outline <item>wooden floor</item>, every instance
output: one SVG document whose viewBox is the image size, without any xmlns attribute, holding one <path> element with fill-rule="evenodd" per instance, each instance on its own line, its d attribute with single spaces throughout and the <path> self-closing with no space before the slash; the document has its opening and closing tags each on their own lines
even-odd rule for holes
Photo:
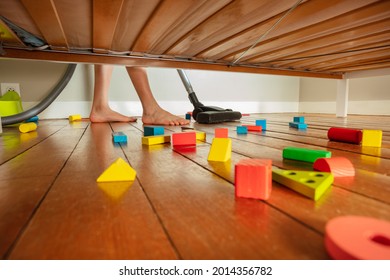
<svg viewBox="0 0 390 280">
<path fill-rule="evenodd" d="M 238 123 L 211 125 L 192 124 L 196 129 L 207 133 L 207 141 L 198 143 L 196 149 L 173 150 L 170 144 L 142 147 L 143 126 L 140 120 L 134 124 L 92 124 L 87 120 L 70 124 L 67 120 L 40 120 L 37 132 L 19 134 L 17 127 L 4 128 L 0 138 L 0 254 L 2 259 L 330 259 L 324 247 L 324 228 L 329 219 L 343 215 L 364 215 L 390 221 L 390 117 L 349 116 L 346 120 L 332 115 L 305 115 L 308 126 L 307 132 L 288 128 L 288 122 L 292 120 L 293 114 L 263 114 L 242 117 L 242 123 L 249 124 L 260 118 L 267 118 L 268 128 L 267 132 L 237 135 L 235 128 Z M 234 197 L 234 165 L 242 158 L 271 158 L 274 166 L 287 169 L 312 170 L 312 164 L 282 159 L 282 149 L 288 146 L 331 150 L 333 156 L 345 156 L 352 161 L 356 169 L 356 176 L 351 179 L 336 179 L 333 186 L 319 201 L 315 202 L 274 182 L 271 197 L 267 202 Z M 382 148 L 365 148 L 355 145 L 327 141 L 327 131 L 332 125 L 363 129 L 382 129 L 384 134 Z M 228 127 L 233 150 L 231 163 L 208 163 L 207 158 L 215 127 Z M 98 184 L 95 179 L 118 157 L 126 159 L 138 174 L 134 183 Z M 111 131 L 122 131 L 128 135 L 128 144 L 120 146 L 112 142 Z M 181 131 L 181 127 L 165 127 L 166 134 Z"/>
</svg>

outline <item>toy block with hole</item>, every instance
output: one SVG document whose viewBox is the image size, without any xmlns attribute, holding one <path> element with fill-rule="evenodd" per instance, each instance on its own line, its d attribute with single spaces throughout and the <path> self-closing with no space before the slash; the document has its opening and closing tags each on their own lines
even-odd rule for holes
<svg viewBox="0 0 390 280">
<path fill-rule="evenodd" d="M 251 125 L 242 125 L 248 128 L 246 129 L 249 131 L 255 131 L 260 132 L 262 131 L 262 127 L 261 126 Z"/>
<path fill-rule="evenodd" d="M 327 135 L 329 140 L 332 141 L 350 143 L 355 144 L 359 144 L 362 140 L 362 131 L 360 130 L 347 128 L 331 127 L 328 131 Z"/>
<path fill-rule="evenodd" d="M 259 119 L 255 121 L 256 126 L 261 126 L 263 131 L 265 131 L 267 127 L 267 124 L 266 119 Z"/>
<path fill-rule="evenodd" d="M 350 177 L 355 176 L 355 170 L 353 165 L 350 160 L 344 157 L 332 157 L 330 158 L 320 158 L 315 161 L 313 167 L 314 170 L 324 172 L 328 172 L 332 173 L 334 177 Z"/>
<path fill-rule="evenodd" d="M 236 197 L 254 198 L 255 199 L 267 200 L 270 196 L 272 188 L 272 160 L 266 159 L 241 159 L 235 166 L 235 193 Z"/>
<path fill-rule="evenodd" d="M 196 132 L 194 131 L 190 131 L 192 132 L 185 132 L 177 133 L 173 133 L 171 137 L 171 141 L 173 146 L 191 145 L 196 146 Z"/>
<path fill-rule="evenodd" d="M 248 128 L 245 126 L 237 126 L 237 134 L 247 134 L 248 132 Z"/>
<path fill-rule="evenodd" d="M 122 132 L 113 132 L 112 134 L 113 142 L 116 143 L 127 143 L 127 135 L 126 135 Z"/>
<path fill-rule="evenodd" d="M 329 151 L 319 150 L 315 150 L 303 148 L 295 147 L 288 147 L 283 149 L 283 158 L 314 163 L 318 158 L 330 158 L 331 156 L 331 152 Z"/>
<path fill-rule="evenodd" d="M 305 118 L 302 116 L 296 116 L 294 117 L 293 118 L 293 122 L 300 123 L 305 123 Z"/>
<path fill-rule="evenodd" d="M 149 136 L 164 135 L 164 127 L 160 126 L 144 126 L 144 136 Z"/>
<path fill-rule="evenodd" d="M 228 128 L 215 128 L 215 138 L 228 138 Z"/>
<path fill-rule="evenodd" d="M 157 135 L 155 136 L 150 136 L 142 137 L 142 145 L 146 145 L 149 146 L 159 144 L 169 143 L 171 141 L 171 137 L 168 135 Z"/>
<path fill-rule="evenodd" d="M 232 143 L 231 139 L 229 138 L 213 138 L 211 147 L 208 156 L 208 161 L 212 161 L 225 162 L 231 159 Z"/>
<path fill-rule="evenodd" d="M 119 158 L 113 162 L 97 179 L 97 182 L 108 182 L 129 181 L 134 181 L 136 176 L 136 171 L 125 161 L 121 158 Z"/>
<path fill-rule="evenodd" d="M 35 131 L 37 128 L 37 124 L 33 122 L 28 122 L 30 123 L 23 123 L 19 125 L 19 131 L 22 133 L 27 133 L 33 131 Z"/>
<path fill-rule="evenodd" d="M 332 173 L 323 172 L 307 171 L 285 170 L 275 168 L 272 172 L 272 179 L 277 182 L 299 193 L 316 201 L 324 194 L 326 190 L 330 188 L 334 180 Z"/>
<path fill-rule="evenodd" d="M 196 140 L 205 141 L 206 139 L 206 133 L 202 131 L 195 131 L 196 133 Z"/>
<path fill-rule="evenodd" d="M 382 141 L 382 131 L 380 130 L 363 130 L 362 142 L 362 146 L 377 147 L 381 147 Z"/>
<path fill-rule="evenodd" d="M 69 120 L 70 122 L 79 121 L 82 119 L 81 115 L 77 114 L 75 115 L 71 115 L 69 116 Z"/>
<path fill-rule="evenodd" d="M 307 129 L 307 125 L 306 123 L 290 122 L 289 123 L 289 127 L 300 129 Z"/>
</svg>

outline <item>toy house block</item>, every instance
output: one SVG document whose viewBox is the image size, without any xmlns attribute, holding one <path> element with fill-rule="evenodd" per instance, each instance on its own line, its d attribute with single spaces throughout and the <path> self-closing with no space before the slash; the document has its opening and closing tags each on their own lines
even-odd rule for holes
<svg viewBox="0 0 390 280">
<path fill-rule="evenodd" d="M 81 115 L 77 114 L 75 115 L 70 115 L 69 117 L 69 121 L 71 122 L 78 121 L 82 119 Z"/>
<path fill-rule="evenodd" d="M 168 135 L 157 135 L 155 136 L 150 136 L 142 137 L 142 145 L 146 145 L 148 146 L 152 145 L 168 143 L 171 141 L 171 137 Z"/>
<path fill-rule="evenodd" d="M 329 158 L 320 158 L 315 161 L 312 169 L 323 172 L 328 172 L 332 173 L 334 177 L 350 177 L 355 175 L 355 170 L 353 165 L 350 160 L 344 157 L 333 157 Z"/>
<path fill-rule="evenodd" d="M 127 135 L 126 135 L 122 132 L 113 132 L 112 134 L 113 142 L 116 143 L 127 143 Z"/>
<path fill-rule="evenodd" d="M 355 144 L 359 144 L 362 140 L 362 131 L 360 130 L 347 128 L 331 127 L 328 131 L 327 135 L 329 140 L 338 142 L 342 142 Z"/>
<path fill-rule="evenodd" d="M 237 134 L 247 134 L 248 132 L 248 128 L 245 126 L 237 126 Z"/>
<path fill-rule="evenodd" d="M 267 127 L 267 124 L 266 119 L 259 119 L 255 121 L 256 126 L 261 126 L 263 131 L 265 131 Z"/>
<path fill-rule="evenodd" d="M 111 164 L 97 179 L 97 182 L 108 182 L 129 181 L 134 181 L 136 176 L 136 171 L 125 161 L 121 158 L 119 158 Z"/>
<path fill-rule="evenodd" d="M 190 120 L 191 120 L 191 114 L 186 113 L 188 114 L 185 115 L 185 119 Z"/>
<path fill-rule="evenodd" d="M 19 125 L 19 131 L 22 133 L 27 133 L 33 131 L 35 131 L 37 128 L 37 124 L 33 122 L 28 122 L 30 123 L 23 123 Z"/>
<path fill-rule="evenodd" d="M 208 161 L 212 161 L 225 162 L 231 159 L 232 142 L 230 138 L 215 138 L 212 140 L 212 144 L 208 155 Z"/>
<path fill-rule="evenodd" d="M 362 142 L 362 146 L 379 147 L 381 147 L 382 141 L 382 131 L 380 130 L 363 130 Z"/>
<path fill-rule="evenodd" d="M 228 138 L 228 128 L 215 128 L 215 138 Z"/>
<path fill-rule="evenodd" d="M 192 132 L 185 132 L 177 133 L 173 133 L 171 137 L 171 141 L 173 146 L 191 145 L 196 146 L 196 132 L 194 131 L 190 131 Z"/>
<path fill-rule="evenodd" d="M 235 166 L 235 193 L 236 197 L 241 197 L 258 199 L 267 200 L 270 196 L 272 188 L 272 160 L 266 159 L 243 159 L 238 162 Z"/>
<path fill-rule="evenodd" d="M 196 140 L 205 141 L 206 139 L 206 133 L 201 131 L 195 131 L 196 133 Z"/>
<path fill-rule="evenodd" d="M 330 158 L 331 156 L 331 152 L 329 151 L 319 150 L 315 150 L 303 148 L 293 147 L 288 147 L 283 149 L 283 158 L 314 163 L 318 158 Z"/>
<path fill-rule="evenodd" d="M 290 122 L 289 123 L 289 127 L 300 129 L 307 129 L 307 125 L 306 123 Z"/>
<path fill-rule="evenodd" d="M 301 123 L 305 123 L 305 118 L 302 116 L 295 116 L 297 117 L 293 117 L 293 122 Z"/>
<path fill-rule="evenodd" d="M 242 125 L 248 128 L 246 129 L 249 131 L 255 131 L 260 132 L 262 131 L 262 127 L 261 126 L 251 125 Z"/>
<path fill-rule="evenodd" d="M 334 179 L 333 174 L 324 172 L 304 171 L 288 170 L 274 169 L 272 172 L 272 179 L 277 182 L 305 196 L 317 201 L 333 183 Z"/>
<path fill-rule="evenodd" d="M 164 135 L 164 127 L 160 126 L 144 126 L 144 136 L 151 136 L 160 135 Z"/>
</svg>

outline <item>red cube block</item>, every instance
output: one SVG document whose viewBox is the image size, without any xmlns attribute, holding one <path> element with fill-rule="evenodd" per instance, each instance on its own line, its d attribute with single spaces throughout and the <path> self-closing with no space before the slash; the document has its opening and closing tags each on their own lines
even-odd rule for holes
<svg viewBox="0 0 390 280">
<path fill-rule="evenodd" d="M 215 138 L 228 138 L 228 128 L 215 128 Z"/>
<path fill-rule="evenodd" d="M 235 193 L 236 197 L 241 197 L 258 199 L 267 200 L 270 196 L 272 188 L 272 160 L 268 159 L 243 159 L 238 162 L 235 166 Z"/>
<path fill-rule="evenodd" d="M 173 146 L 189 145 L 193 145 L 196 146 L 196 132 L 194 131 L 190 131 L 192 132 L 185 132 L 177 133 L 173 133 L 171 137 L 171 142 Z"/>
</svg>

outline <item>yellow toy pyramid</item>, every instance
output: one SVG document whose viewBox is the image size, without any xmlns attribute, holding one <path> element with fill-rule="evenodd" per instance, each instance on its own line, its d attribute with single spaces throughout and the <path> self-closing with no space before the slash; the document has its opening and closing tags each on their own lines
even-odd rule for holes
<svg viewBox="0 0 390 280">
<path fill-rule="evenodd" d="M 136 171 L 125 161 L 121 158 L 119 158 L 111 164 L 97 179 L 97 182 L 108 182 L 129 181 L 134 181 L 136 176 Z"/>
</svg>

